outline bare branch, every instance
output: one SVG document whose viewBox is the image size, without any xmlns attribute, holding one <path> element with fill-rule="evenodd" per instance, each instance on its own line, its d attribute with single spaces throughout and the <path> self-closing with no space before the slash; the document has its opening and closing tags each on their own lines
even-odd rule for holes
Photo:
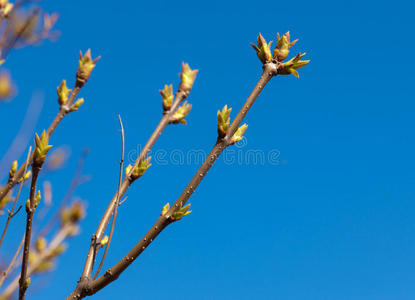
<svg viewBox="0 0 415 300">
<path fill-rule="evenodd" d="M 118 115 L 121 131 L 122 147 L 120 164 L 119 179 L 117 192 L 116 197 L 116 201 L 113 216 L 110 232 L 109 236 L 104 253 L 102 257 L 101 261 L 93 278 L 94 279 L 97 277 L 103 265 L 108 252 L 109 247 L 111 242 L 115 226 L 115 224 L 117 217 L 118 209 L 120 201 L 120 190 L 122 182 L 123 167 L 125 148 L 125 138 L 123 124 L 120 115 Z"/>
</svg>

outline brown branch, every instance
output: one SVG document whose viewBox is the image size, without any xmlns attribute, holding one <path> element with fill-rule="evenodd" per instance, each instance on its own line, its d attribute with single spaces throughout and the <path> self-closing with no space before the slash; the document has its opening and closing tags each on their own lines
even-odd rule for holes
<svg viewBox="0 0 415 300">
<path fill-rule="evenodd" d="M 57 114 L 47 130 L 46 133 L 49 139 L 63 118 L 72 111 L 70 107 L 75 100 L 79 92 L 85 83 L 85 80 L 82 80 L 77 73 L 76 81 L 75 85 L 69 98 L 66 104 L 60 106 L 59 112 Z M 5 186 L 0 189 L 0 200 L 15 186 L 23 175 L 25 166 L 26 168 L 26 164 L 22 165 L 15 175 Z M 33 160 L 33 153 L 29 160 L 29 165 Z"/>
<path fill-rule="evenodd" d="M 110 232 L 106 247 L 100 263 L 93 278 L 94 279 L 97 277 L 103 265 L 108 252 L 109 247 L 111 242 L 115 226 L 115 222 L 116 222 L 118 210 L 120 199 L 120 190 L 122 182 L 123 166 L 124 159 L 125 145 L 125 138 L 123 124 L 120 115 L 118 115 L 121 131 L 122 147 L 120 164 L 119 179 L 117 192 L 116 197 L 116 201 L 113 216 Z"/>
<path fill-rule="evenodd" d="M 94 294 L 118 278 L 121 273 L 141 254 L 166 227 L 173 222 L 172 215 L 185 204 L 193 193 L 224 149 L 231 144 L 231 139 L 249 110 L 265 86 L 273 76 L 276 76 L 279 64 L 278 62 L 272 62 L 270 63 L 265 63 L 263 67 L 263 72 L 259 80 L 254 89 L 239 112 L 237 116 L 228 129 L 225 137 L 219 138 L 207 158 L 201 166 L 185 189 L 176 201 L 165 214 L 161 215 L 156 222 L 140 241 L 116 264 L 105 272 L 105 274 L 96 279 L 91 281 L 85 280 L 81 280 L 74 292 L 66 300 L 82 299 L 86 296 Z"/>
<path fill-rule="evenodd" d="M 20 184 L 19 188 L 13 203 L 12 208 L 8 213 L 8 217 L 3 231 L 0 240 L 0 248 L 2 244 L 9 225 L 11 220 L 13 217 L 17 212 L 18 211 L 14 212 L 14 210 L 15 208 L 21 192 L 23 186 L 24 180 L 22 180 Z M 26 173 L 28 164 L 27 165 L 31 152 L 32 146 L 30 146 L 29 149 L 27 156 L 23 173 L 24 174 Z"/>
<path fill-rule="evenodd" d="M 27 214 L 26 223 L 25 238 L 23 254 L 22 261 L 21 273 L 19 283 L 19 300 L 24 300 L 26 291 L 28 286 L 26 281 L 27 277 L 27 269 L 28 265 L 31 239 L 32 228 L 33 218 L 36 207 L 35 203 L 36 189 L 37 181 L 39 173 L 41 169 L 41 165 L 34 162 L 32 165 L 32 179 L 30 191 L 29 205 L 26 204 L 26 210 Z"/>
<path fill-rule="evenodd" d="M 121 198 L 133 182 L 130 176 L 127 175 L 123 181 L 121 187 L 113 197 L 101 219 L 95 234 L 92 234 L 91 243 L 84 267 L 78 287 L 91 279 L 92 272 L 95 258 L 96 242 L 101 240 L 114 210 L 118 197 Z M 180 87 L 175 96 L 175 100 L 169 110 L 165 111 L 161 120 L 142 150 L 131 169 L 135 169 L 147 156 L 149 152 L 163 131 L 169 123 L 173 115 L 183 100 L 187 97 L 188 93 Z"/>
</svg>

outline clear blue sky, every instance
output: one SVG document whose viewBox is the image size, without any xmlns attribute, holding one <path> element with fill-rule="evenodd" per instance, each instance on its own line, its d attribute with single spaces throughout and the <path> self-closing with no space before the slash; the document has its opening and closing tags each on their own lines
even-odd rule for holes
<svg viewBox="0 0 415 300">
<path fill-rule="evenodd" d="M 54 184 L 54 201 L 59 201 L 69 184 L 81 149 L 86 146 L 91 150 L 84 170 L 92 180 L 79 188 L 76 195 L 88 201 L 88 216 L 82 223 L 82 233 L 74 239 L 58 266 L 59 271 L 45 276 L 31 289 L 32 299 L 61 299 L 71 291 L 79 278 L 91 235 L 116 189 L 120 148 L 117 114 L 121 113 L 126 131 L 126 146 L 128 154 L 145 142 L 161 117 L 161 101 L 158 91 L 166 83 L 177 85 L 181 62 L 185 61 L 200 71 L 189 101 L 194 105 L 186 126 L 170 126 L 153 148 L 170 154 L 179 148 L 185 153 L 197 149 L 208 151 L 216 140 L 216 110 L 227 104 L 239 110 L 260 75 L 261 66 L 250 44 L 260 31 L 267 40 L 288 30 L 300 41 L 293 51 L 305 51 L 312 62 L 300 72 L 300 80 L 293 77 L 275 78 L 265 90 L 247 117 L 246 143 L 233 150 L 243 153 L 250 150 L 278 151 L 278 165 L 267 160 L 263 165 L 244 162 L 229 164 L 219 159 L 191 200 L 194 213 L 167 229 L 117 281 L 96 295 L 93 299 L 218 299 L 350 300 L 415 299 L 415 192 L 413 62 L 414 5 L 408 1 L 208 1 L 47 1 L 41 5 L 48 11 L 61 13 L 56 27 L 63 33 L 58 41 L 13 52 L 7 64 L 20 91 L 12 103 L 1 104 L 1 154 L 7 149 L 19 127 L 33 91 L 42 91 L 46 97 L 36 131 L 46 128 L 57 111 L 55 88 L 64 77 L 72 84 L 79 50 L 90 49 L 102 58 L 81 94 L 86 100 L 82 108 L 64 120 L 51 141 L 54 146 L 71 145 L 72 155 L 65 168 L 46 178 Z M 156 220 L 164 203 L 175 200 L 198 168 L 197 162 L 178 164 L 172 158 L 164 165 L 155 163 L 144 177 L 129 190 L 127 201 L 121 206 L 114 239 L 106 266 L 119 260 Z M 22 225 L 12 227 L 17 236 L 7 238 L 10 243 L 17 241 L 23 231 Z"/>
</svg>

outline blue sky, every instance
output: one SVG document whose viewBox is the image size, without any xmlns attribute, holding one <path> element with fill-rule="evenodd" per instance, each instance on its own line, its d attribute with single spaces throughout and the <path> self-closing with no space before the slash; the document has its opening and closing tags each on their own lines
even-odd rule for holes
<svg viewBox="0 0 415 300">
<path fill-rule="evenodd" d="M 76 167 L 77 158 L 84 147 L 91 149 L 84 170 L 92 179 L 77 190 L 76 195 L 88 201 L 88 216 L 82 223 L 82 233 L 72 240 L 56 271 L 39 279 L 30 291 L 34 299 L 61 299 L 70 293 L 79 278 L 91 235 L 116 189 L 120 148 L 117 114 L 122 115 L 126 133 L 126 148 L 129 155 L 146 142 L 161 115 L 161 101 L 158 90 L 170 82 L 177 88 L 181 61 L 200 70 L 189 100 L 194 105 L 186 126 L 169 126 L 153 150 L 187 154 L 195 150 L 209 151 L 216 138 L 216 110 L 227 104 L 234 108 L 233 117 L 259 78 L 261 66 L 249 43 L 255 41 L 258 31 L 268 40 L 289 30 L 294 38 L 301 39 L 292 51 L 306 51 L 311 63 L 300 71 L 300 80 L 292 76 L 273 78 L 245 120 L 249 124 L 245 142 L 234 149 L 237 154 L 260 149 L 264 154 L 278 153 L 278 160 L 262 164 L 217 162 L 191 200 L 193 213 L 167 229 L 119 279 L 92 299 L 290 299 L 320 300 L 327 299 L 414 299 L 415 229 L 415 166 L 413 72 L 413 3 L 399 0 L 390 3 L 375 1 L 173 1 L 75 1 L 43 1 L 42 7 L 49 12 L 57 11 L 61 15 L 56 27 L 63 33 L 58 41 L 12 52 L 6 65 L 19 89 L 17 97 L 11 102 L 1 104 L 0 125 L 3 129 L 0 153 L 4 153 L 18 131 L 33 91 L 44 93 L 44 105 L 35 131 L 47 127 L 57 111 L 55 88 L 64 77 L 73 85 L 79 50 L 92 49 L 92 54 L 103 56 L 81 94 L 87 100 L 80 110 L 64 119 L 50 142 L 55 146 L 70 145 L 72 154 L 65 168 L 42 178 L 53 181 L 55 203 L 63 196 Z M 200 165 L 194 162 L 179 164 L 170 155 L 167 165 L 154 163 L 145 176 L 128 191 L 128 199 L 120 208 L 115 235 L 106 265 L 116 263 L 155 222 L 164 203 L 174 202 Z M 21 237 L 24 214 L 19 214 L 7 239 L 11 246 Z"/>
</svg>

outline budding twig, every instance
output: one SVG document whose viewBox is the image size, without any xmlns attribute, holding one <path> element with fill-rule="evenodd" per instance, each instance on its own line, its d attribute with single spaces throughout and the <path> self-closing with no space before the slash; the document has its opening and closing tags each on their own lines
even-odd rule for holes
<svg viewBox="0 0 415 300">
<path fill-rule="evenodd" d="M 49 143 L 49 140 L 44 131 L 40 137 L 36 134 L 35 139 L 35 148 L 33 153 L 32 172 L 33 172 L 31 185 L 30 192 L 30 197 L 26 205 L 26 226 L 24 248 L 23 252 L 21 274 L 19 282 L 19 300 L 24 300 L 26 291 L 28 287 L 27 276 L 27 272 L 30 248 L 32 229 L 34 213 L 38 204 L 40 200 L 40 192 L 36 193 L 36 188 L 38 176 L 44 162 L 47 154 L 52 147 Z"/>
<path fill-rule="evenodd" d="M 95 258 L 95 242 L 100 241 L 104 234 L 114 210 L 117 200 L 117 194 L 121 199 L 136 178 L 132 177 L 133 172 L 145 161 L 149 152 L 161 134 L 170 122 L 172 117 L 184 99 L 186 99 L 192 87 L 192 81 L 196 75 L 196 70 L 192 71 L 187 65 L 183 64 L 181 77 L 185 82 L 187 84 L 181 84 L 175 96 L 175 99 L 169 110 L 165 111 L 162 118 L 142 150 L 131 169 L 126 175 L 118 192 L 114 195 L 103 216 L 93 237 L 85 263 L 81 278 L 77 289 L 79 289 L 85 282 L 90 281 Z"/>
<path fill-rule="evenodd" d="M 161 215 L 156 222 L 140 241 L 117 263 L 112 267 L 106 271 L 106 273 L 90 283 L 88 295 L 92 295 L 103 288 L 110 283 L 118 278 L 118 277 L 152 242 L 166 227 L 174 221 L 171 217 L 178 210 L 183 207 L 198 186 L 214 163 L 225 148 L 230 145 L 230 140 L 250 108 L 261 92 L 264 87 L 276 73 L 276 64 L 265 64 L 263 74 L 241 110 L 229 128 L 225 137 L 217 141 L 207 158 L 179 197 L 166 213 Z M 73 297 L 68 299 L 81 299 Z"/>
<path fill-rule="evenodd" d="M 84 58 L 81 56 L 77 73 L 75 85 L 68 99 L 65 104 L 60 105 L 59 111 L 50 125 L 46 132 L 47 137 L 50 138 L 57 127 L 65 116 L 71 112 L 79 108 L 74 103 L 81 89 L 89 78 L 90 74 L 96 63 L 99 58 L 91 60 L 90 51 L 85 54 Z M 23 164 L 12 179 L 5 186 L 0 189 L 0 200 L 15 186 L 23 175 L 26 164 Z M 31 155 L 28 164 L 32 163 L 33 159 L 33 155 Z M 79 104 L 79 100 L 76 102 Z"/>
</svg>

